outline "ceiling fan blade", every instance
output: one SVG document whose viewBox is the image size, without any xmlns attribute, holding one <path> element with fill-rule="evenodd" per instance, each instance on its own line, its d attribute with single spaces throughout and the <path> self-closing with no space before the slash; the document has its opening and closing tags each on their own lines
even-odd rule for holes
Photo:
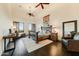
<svg viewBox="0 0 79 59">
<path fill-rule="evenodd" d="M 41 6 L 42 9 L 44 9 L 44 8 L 43 4 L 44 4 L 48 5 L 49 3 L 40 3 L 35 7 Z"/>
<path fill-rule="evenodd" d="M 50 4 L 48 3 L 41 3 L 44 4 Z"/>
<path fill-rule="evenodd" d="M 41 6 L 43 10 L 44 8 L 43 4 L 42 3 Z"/>
<path fill-rule="evenodd" d="M 38 3 L 40 4 L 36 5 L 37 8 L 41 3 Z"/>
</svg>

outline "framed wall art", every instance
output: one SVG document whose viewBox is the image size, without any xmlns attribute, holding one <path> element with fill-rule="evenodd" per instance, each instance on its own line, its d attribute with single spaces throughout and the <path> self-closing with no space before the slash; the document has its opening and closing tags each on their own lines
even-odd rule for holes
<svg viewBox="0 0 79 59">
<path fill-rule="evenodd" d="M 43 17 L 43 26 L 49 26 L 49 16 L 51 15 L 47 15 Z"/>
</svg>

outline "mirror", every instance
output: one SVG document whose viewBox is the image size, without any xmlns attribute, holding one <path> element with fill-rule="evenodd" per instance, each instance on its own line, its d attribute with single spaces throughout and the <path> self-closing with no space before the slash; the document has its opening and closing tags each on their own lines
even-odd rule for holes
<svg viewBox="0 0 79 59">
<path fill-rule="evenodd" d="M 77 20 L 73 20 L 75 21 L 71 21 L 63 22 L 63 37 L 68 37 L 66 36 L 71 35 L 71 32 L 77 32 Z"/>
</svg>

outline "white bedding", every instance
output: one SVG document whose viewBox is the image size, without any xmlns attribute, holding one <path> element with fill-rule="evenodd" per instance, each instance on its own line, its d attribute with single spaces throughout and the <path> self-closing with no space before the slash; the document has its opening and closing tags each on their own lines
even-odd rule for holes
<svg viewBox="0 0 79 59">
<path fill-rule="evenodd" d="M 38 44 L 31 38 L 29 39 L 27 36 L 26 38 L 22 38 L 22 42 L 23 41 L 25 47 L 29 53 L 34 51 L 35 50 L 36 50 L 44 46 L 53 42 L 53 41 L 47 39 L 47 40 L 40 41 Z"/>
<path fill-rule="evenodd" d="M 50 35 L 49 31 L 48 33 L 44 32 L 43 33 L 42 31 L 38 33 L 38 36 L 46 36 Z"/>
</svg>

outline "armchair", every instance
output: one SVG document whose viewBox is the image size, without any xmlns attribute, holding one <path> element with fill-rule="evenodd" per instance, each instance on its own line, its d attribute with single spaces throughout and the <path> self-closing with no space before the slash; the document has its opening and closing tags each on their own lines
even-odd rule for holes
<svg viewBox="0 0 79 59">
<path fill-rule="evenodd" d="M 79 40 L 69 40 L 68 42 L 67 49 L 68 51 L 79 52 Z"/>
<path fill-rule="evenodd" d="M 79 33 L 77 33 L 72 37 L 74 38 L 68 39 L 69 38 L 64 38 L 62 41 L 65 46 L 66 47 L 68 51 L 77 52 L 79 52 Z"/>
</svg>

